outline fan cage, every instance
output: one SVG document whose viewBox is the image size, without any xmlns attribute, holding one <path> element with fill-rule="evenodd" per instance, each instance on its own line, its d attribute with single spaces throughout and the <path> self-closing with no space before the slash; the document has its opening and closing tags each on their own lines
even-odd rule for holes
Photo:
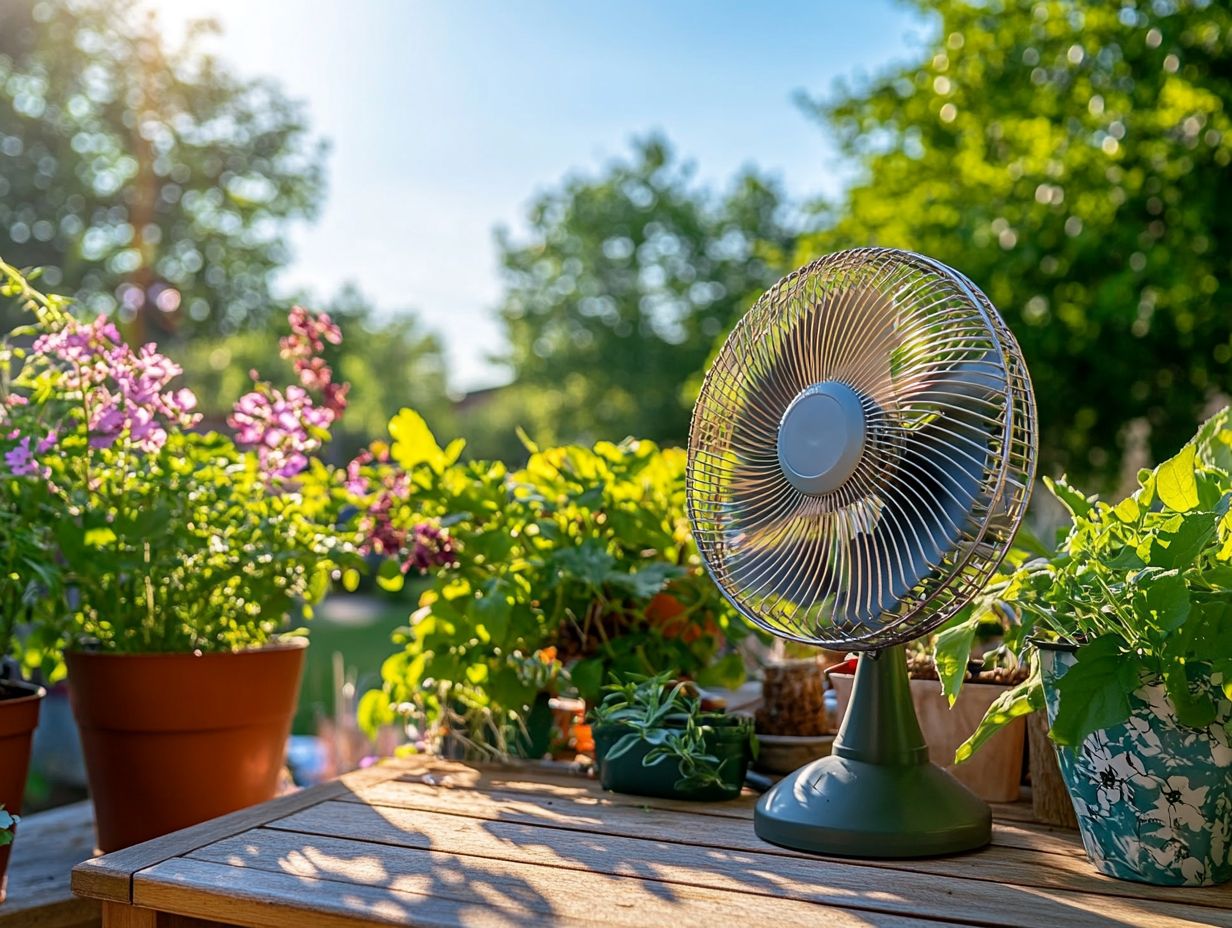
<svg viewBox="0 0 1232 928">
<path fill-rule="evenodd" d="M 871 247 L 829 255 L 787 276 L 763 295 L 733 330 L 706 375 L 690 425 L 686 482 L 689 516 L 704 565 L 729 601 L 750 621 L 780 637 L 809 644 L 867 651 L 902 643 L 941 626 L 979 593 L 1001 562 L 1023 517 L 1034 477 L 1036 442 L 1035 406 L 1029 376 L 1015 339 L 987 297 L 964 275 L 924 255 Z M 844 382 L 859 393 L 866 417 L 866 449 L 853 475 L 832 493 L 812 497 L 791 486 L 779 468 L 775 448 L 778 425 L 788 405 L 803 390 L 824 380 Z"/>
</svg>

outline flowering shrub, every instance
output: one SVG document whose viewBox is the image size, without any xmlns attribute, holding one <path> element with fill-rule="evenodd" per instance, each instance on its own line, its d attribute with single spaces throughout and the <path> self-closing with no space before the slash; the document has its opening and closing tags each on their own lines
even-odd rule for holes
<svg viewBox="0 0 1232 928">
<path fill-rule="evenodd" d="M 7 348 L 0 375 L 0 506 L 7 514 L 38 503 L 38 520 L 50 535 L 33 548 L 41 567 L 59 569 L 68 595 L 43 599 L 30 654 L 54 665 L 58 647 L 94 646 L 117 651 L 229 650 L 263 643 L 285 628 L 287 616 L 322 598 L 335 571 L 360 563 L 348 533 L 337 528 L 337 504 L 332 471 L 308 456 L 329 438 L 328 429 L 344 405 L 345 387 L 334 387 L 329 370 L 313 363 L 311 352 L 321 339 L 341 338 L 328 319 L 293 310 L 291 336 L 282 343 L 321 398 L 320 406 L 301 384 L 281 392 L 262 382 L 234 410 L 238 439 L 189 431 L 197 422 L 192 391 L 173 387 L 180 368 L 149 345 L 133 351 L 105 318 L 83 323 L 63 311 L 63 304 L 36 292 L 13 269 L 1 264 L 10 289 L 43 309 L 29 353 Z"/>
<path fill-rule="evenodd" d="M 387 557 L 378 579 L 395 586 L 410 569 L 428 570 L 434 578 L 396 652 L 383 665 L 384 688 L 366 694 L 360 708 L 361 722 L 372 730 L 404 713 L 432 733 L 445 731 L 483 749 L 516 749 L 531 709 L 544 692 L 576 692 L 595 702 L 610 672 L 686 674 L 704 683 L 737 684 L 743 677 L 742 661 L 727 646 L 748 631 L 702 570 L 684 511 L 684 452 L 641 442 L 534 450 L 526 468 L 512 472 L 497 462 L 459 462 L 460 442 L 442 450 L 420 417 L 407 409 L 391 422 L 392 445 L 380 446 L 351 465 L 350 482 L 368 515 L 360 543 Z"/>
</svg>

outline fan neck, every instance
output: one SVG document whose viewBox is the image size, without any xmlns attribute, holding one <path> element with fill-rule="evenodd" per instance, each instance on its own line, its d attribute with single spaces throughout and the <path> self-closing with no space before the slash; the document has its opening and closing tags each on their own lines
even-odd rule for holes
<svg viewBox="0 0 1232 928">
<path fill-rule="evenodd" d="M 777 434 L 777 454 L 780 467 L 787 480 L 797 489 L 810 496 L 822 496 L 839 488 L 855 470 L 863 453 L 866 434 L 866 417 L 859 395 L 847 384 L 831 380 L 815 384 L 798 393 L 784 413 Z"/>
<path fill-rule="evenodd" d="M 846 716 L 832 748 L 834 754 L 851 759 L 882 765 L 903 766 L 928 763 L 929 752 L 918 722 L 910 689 L 904 647 L 901 645 L 862 654 L 858 662 Z"/>
</svg>

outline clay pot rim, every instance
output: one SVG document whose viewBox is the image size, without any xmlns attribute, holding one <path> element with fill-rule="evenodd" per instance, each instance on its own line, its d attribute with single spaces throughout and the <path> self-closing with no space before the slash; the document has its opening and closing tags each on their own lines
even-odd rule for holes
<svg viewBox="0 0 1232 928">
<path fill-rule="evenodd" d="M 27 701 L 37 701 L 43 699 L 47 694 L 47 690 L 42 686 L 31 682 L 18 679 L 12 680 L 6 680 L 0 679 L 0 702 L 8 706 Z M 8 695 L 5 691 L 14 691 L 21 691 L 23 695 Z"/>
<path fill-rule="evenodd" d="M 192 661 L 242 657 L 259 655 L 264 653 L 306 649 L 310 643 L 308 637 L 289 637 L 264 644 L 232 651 L 164 651 L 126 652 L 98 650 L 66 649 L 64 653 L 65 658 L 93 660 L 177 660 Z"/>
</svg>

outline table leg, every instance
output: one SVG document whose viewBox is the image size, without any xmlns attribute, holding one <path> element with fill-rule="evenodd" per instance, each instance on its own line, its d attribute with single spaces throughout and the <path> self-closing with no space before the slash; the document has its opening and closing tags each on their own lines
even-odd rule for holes
<svg viewBox="0 0 1232 928">
<path fill-rule="evenodd" d="M 135 907 L 131 905 L 112 902 L 102 902 L 102 928 L 159 928 L 159 913 L 149 909 Z"/>
<path fill-rule="evenodd" d="M 233 928 L 222 923 L 158 912 L 151 909 L 115 902 L 102 902 L 102 928 Z"/>
</svg>

